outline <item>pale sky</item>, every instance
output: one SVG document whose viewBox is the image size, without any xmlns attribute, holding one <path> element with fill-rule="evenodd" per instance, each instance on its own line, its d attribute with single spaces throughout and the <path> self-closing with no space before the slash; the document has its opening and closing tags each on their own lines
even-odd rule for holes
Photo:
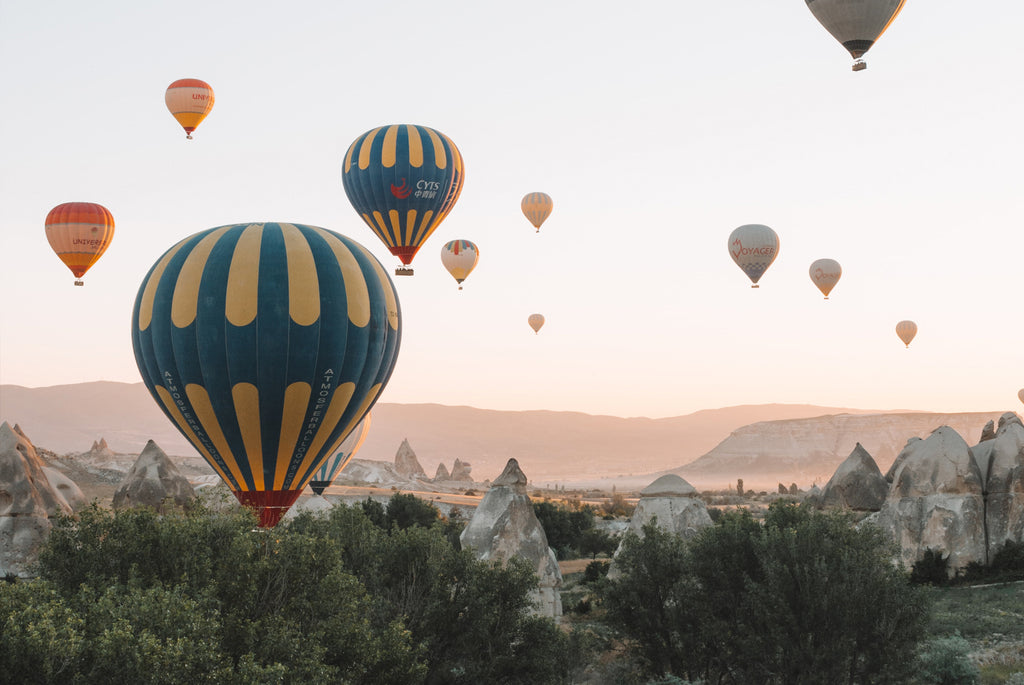
<svg viewBox="0 0 1024 685">
<path fill-rule="evenodd" d="M 139 382 L 128 331 L 132 304 L 145 272 L 168 247 L 194 232 L 229 223 L 272 221 L 308 223 L 346 234 L 368 247 L 390 271 L 398 263 L 352 210 L 341 185 L 341 160 L 351 140 L 379 124 L 410 123 L 434 127 L 453 139 L 465 159 L 466 182 L 457 206 L 416 256 L 412 278 L 396 278 L 405 323 L 399 363 L 380 401 L 659 417 L 730 405 L 778 402 L 869 408 L 980 411 L 1017 409 L 1024 353 L 1021 299 L 1024 89 L 1020 87 L 1024 9 L 1018 2 L 989 3 L 983 11 L 953 0 L 912 0 L 867 57 L 868 70 L 853 74 L 850 58 L 799 0 L 735 0 L 731 2 L 422 2 L 170 2 L 0 0 L 0 63 L 5 64 L 0 192 L 2 228 L 0 383 L 35 387 L 98 380 Z M 69 201 L 98 201 L 117 221 L 113 244 L 79 287 L 46 242 L 43 223 L 51 207 Z M 729 232 L 743 223 L 767 223 L 781 236 L 780 255 L 754 291 L 726 252 Z M 215 108 L 189 142 L 163 104 L 166 85 L 183 77 L 205 79 L 217 94 Z M 439 262 L 441 246 L 456 237 L 475 241 L 482 257 L 461 291 Z M 844 274 L 827 303 L 811 283 L 807 267 L 821 256 L 839 260 Z M 520 211 L 520 198 L 531 190 L 549 193 L 556 207 L 538 235 Z M 916 320 L 920 331 L 908 351 L 895 335 L 900 319 Z M 526 324 L 535 311 L 548 320 L 538 336 Z"/>
</svg>

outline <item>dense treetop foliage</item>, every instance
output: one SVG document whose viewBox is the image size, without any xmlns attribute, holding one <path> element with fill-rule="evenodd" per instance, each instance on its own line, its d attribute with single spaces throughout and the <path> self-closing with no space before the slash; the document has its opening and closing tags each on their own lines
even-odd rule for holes
<svg viewBox="0 0 1024 685">
<path fill-rule="evenodd" d="M 199 510 L 164 516 L 145 510 L 110 511 L 96 507 L 57 523 L 40 558 L 38 579 L 0 585 L 0 671 L 9 682 L 32 683 L 453 683 L 566 683 L 572 664 L 568 637 L 549 620 L 531 616 L 529 593 L 537 582 L 531 568 L 515 561 L 504 567 L 486 564 L 455 548 L 436 508 L 402 500 L 379 522 L 358 506 L 337 505 L 327 517 L 300 516 L 271 530 L 256 529 L 254 517 L 245 512 L 221 513 Z"/>
<path fill-rule="evenodd" d="M 855 528 L 848 517 L 838 513 L 821 513 L 786 502 L 775 502 L 761 525 L 745 510 L 728 512 L 689 542 L 648 524 L 642 537 L 628 535 L 616 561 L 622 575 L 608 583 L 602 600 L 610 622 L 620 629 L 650 675 L 667 675 L 724 684 L 906 683 L 915 665 L 911 656 L 922 635 L 926 613 L 925 597 L 909 583 L 906 572 L 892 564 L 893 550 L 875 527 Z"/>
</svg>

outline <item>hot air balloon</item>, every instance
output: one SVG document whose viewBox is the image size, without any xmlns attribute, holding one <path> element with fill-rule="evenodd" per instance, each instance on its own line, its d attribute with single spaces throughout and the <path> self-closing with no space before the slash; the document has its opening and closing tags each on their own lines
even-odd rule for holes
<svg viewBox="0 0 1024 685">
<path fill-rule="evenodd" d="M 474 269 L 479 259 L 479 250 L 473 242 L 466 240 L 454 240 L 445 244 L 441 252 L 441 260 L 443 265 L 455 279 L 459 285 L 459 290 L 462 290 L 462 283 Z"/>
<path fill-rule="evenodd" d="M 324 491 L 342 471 L 360 449 L 369 431 L 372 415 L 368 413 L 364 419 L 348 435 L 342 442 L 337 453 L 329 457 L 315 473 L 309 483 L 310 488 L 317 495 L 322 495 Z"/>
<path fill-rule="evenodd" d="M 767 226 L 758 224 L 747 224 L 733 230 L 728 239 L 729 252 L 735 262 L 752 281 L 752 288 L 758 288 L 758 281 L 777 256 L 779 248 L 779 239 L 775 231 Z"/>
<path fill-rule="evenodd" d="M 907 348 L 916 335 L 917 331 L 917 324 L 909 320 L 899 321 L 896 327 L 896 332 L 898 336 L 905 344 Z"/>
<path fill-rule="evenodd" d="M 1023 404 L 1024 402 L 1024 389 L 1022 389 L 1018 391 L 1018 397 Z"/>
<path fill-rule="evenodd" d="M 308 481 L 370 410 L 390 378 L 400 345 L 401 315 L 396 291 L 384 268 L 363 246 L 348 238 L 315 226 L 283 223 L 232 224 L 199 232 L 177 243 L 161 256 L 143 279 L 134 304 L 131 330 L 135 357 L 143 381 L 160 408 L 222 478 L 242 504 L 255 509 L 262 527 L 272 527 L 295 501 Z"/>
<path fill-rule="evenodd" d="M 824 258 L 815 261 L 810 265 L 809 274 L 812 281 L 823 294 L 826 301 L 829 294 L 840 278 L 842 274 L 842 269 L 838 262 L 832 259 Z"/>
<path fill-rule="evenodd" d="M 358 137 L 348 149 L 343 162 L 343 185 L 348 198 L 357 212 L 374 233 L 405 266 L 396 269 L 396 275 L 413 275 L 413 269 L 408 267 L 421 246 L 450 212 L 460 194 L 464 179 L 463 160 L 460 152 L 447 136 L 431 128 L 413 125 L 390 125 L 373 129 Z"/>
<path fill-rule="evenodd" d="M 56 206 L 48 214 L 45 220 L 45 230 L 47 239 L 52 249 L 76 277 L 74 285 L 79 286 L 85 285 L 81 278 L 103 254 L 111 243 L 114 232 L 114 220 L 109 210 L 99 204 L 87 202 L 71 202 Z"/>
<path fill-rule="evenodd" d="M 808 8 L 825 29 L 849 51 L 855 61 L 852 67 L 853 71 L 865 70 L 867 65 L 861 58 L 872 46 L 891 24 L 903 7 L 905 0 L 806 0 Z"/>
<path fill-rule="evenodd" d="M 188 78 L 175 81 L 168 87 L 165 93 L 165 102 L 168 109 L 185 131 L 187 139 L 192 140 L 192 133 L 206 117 L 212 109 L 215 100 L 214 93 L 210 85 L 201 80 Z"/>
<path fill-rule="evenodd" d="M 553 201 L 551 197 L 545 193 L 541 192 L 532 192 L 524 196 L 521 202 L 521 208 L 524 214 L 535 228 L 538 234 L 541 226 L 551 213 L 553 209 Z"/>
<path fill-rule="evenodd" d="M 539 331 L 545 322 L 545 317 L 542 315 L 537 313 L 529 315 L 528 320 L 529 325 L 535 332 L 536 335 Z"/>
</svg>

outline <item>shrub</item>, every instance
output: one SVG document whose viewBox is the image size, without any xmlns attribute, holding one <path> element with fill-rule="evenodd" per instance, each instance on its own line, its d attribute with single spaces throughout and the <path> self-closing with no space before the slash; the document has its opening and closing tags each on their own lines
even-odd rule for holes
<svg viewBox="0 0 1024 685">
<path fill-rule="evenodd" d="M 949 579 L 948 569 L 949 563 L 949 555 L 943 556 L 942 551 L 928 548 L 920 559 L 913 564 L 910 576 L 910 582 L 914 584 L 922 584 L 943 585 L 947 583 Z"/>
<path fill-rule="evenodd" d="M 957 634 L 953 636 L 933 639 L 924 645 L 917 658 L 918 677 L 923 683 L 938 685 L 972 685 L 980 682 L 980 672 L 969 657 L 970 645 L 964 638 Z"/>
</svg>

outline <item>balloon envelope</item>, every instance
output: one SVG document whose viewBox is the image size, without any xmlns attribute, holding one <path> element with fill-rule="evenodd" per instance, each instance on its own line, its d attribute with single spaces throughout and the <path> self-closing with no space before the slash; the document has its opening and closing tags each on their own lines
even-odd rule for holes
<svg viewBox="0 0 1024 685">
<path fill-rule="evenodd" d="M 548 194 L 541 192 L 533 192 L 524 196 L 521 202 L 521 208 L 524 214 L 538 232 L 541 226 L 551 213 L 553 209 L 553 200 Z"/>
<path fill-rule="evenodd" d="M 1023 404 L 1024 402 L 1024 389 L 1022 389 L 1018 391 L 1018 397 Z"/>
<path fill-rule="evenodd" d="M 885 31 L 903 8 L 905 0 L 806 0 L 806 4 L 814 16 L 834 38 L 848 50 L 854 59 L 860 59 Z"/>
<path fill-rule="evenodd" d="M 528 318 L 528 322 L 531 327 L 537 334 L 545 322 L 545 318 L 543 315 L 534 313 L 536 314 L 531 314 Z"/>
<path fill-rule="evenodd" d="M 409 265 L 422 245 L 449 213 L 459 197 L 464 181 L 463 159 L 455 144 L 445 135 L 431 128 L 413 125 L 390 125 L 373 129 L 360 136 L 350 145 L 343 162 L 343 184 L 346 195 L 357 212 L 376 235 L 403 264 Z"/>
<path fill-rule="evenodd" d="M 343 440 L 336 454 L 329 457 L 315 473 L 309 483 L 311 490 L 318 495 L 322 495 L 324 491 L 335 479 L 360 449 L 369 431 L 372 414 L 368 413 L 365 417 Z"/>
<path fill-rule="evenodd" d="M 812 281 L 818 289 L 822 292 L 826 299 L 840 278 L 842 273 L 842 269 L 838 262 L 832 259 L 825 258 L 816 260 L 810 265 L 809 274 Z"/>
<path fill-rule="evenodd" d="M 45 230 L 47 239 L 51 247 L 64 264 L 69 268 L 77 279 L 81 279 L 84 275 L 103 254 L 111 243 L 114 233 L 114 220 L 109 210 L 99 204 L 87 202 L 71 202 L 56 206 L 48 214 L 45 220 Z M 82 285 L 82 280 L 76 280 L 75 285 Z"/>
<path fill-rule="evenodd" d="M 212 109 L 215 99 L 213 89 L 204 81 L 189 78 L 173 81 L 165 92 L 165 103 L 168 109 L 185 131 L 188 139 L 192 139 L 192 133 L 206 117 Z"/>
<path fill-rule="evenodd" d="M 899 322 L 896 327 L 896 333 L 901 340 L 908 348 L 910 343 L 916 335 L 918 329 L 916 323 L 908 320 L 904 320 Z"/>
<path fill-rule="evenodd" d="M 728 239 L 728 245 L 730 256 L 752 282 L 752 287 L 758 287 L 758 281 L 777 256 L 779 248 L 779 239 L 774 230 L 767 226 L 758 224 L 747 224 L 733 230 Z"/>
<path fill-rule="evenodd" d="M 459 239 L 451 241 L 445 244 L 441 252 L 441 260 L 443 265 L 460 285 L 460 290 L 462 289 L 461 284 L 473 270 L 478 262 L 479 256 L 479 250 L 473 242 Z"/>
<path fill-rule="evenodd" d="M 307 482 L 372 407 L 392 374 L 400 343 L 401 315 L 396 291 L 382 265 L 363 247 L 350 239 L 318 227 L 283 223 L 229 225 L 203 231 L 174 244 L 151 268 L 139 288 L 132 314 L 132 344 L 142 380 L 161 409 L 216 471 L 243 504 L 256 510 L 262 526 L 273 527 L 295 500 Z"/>
</svg>

